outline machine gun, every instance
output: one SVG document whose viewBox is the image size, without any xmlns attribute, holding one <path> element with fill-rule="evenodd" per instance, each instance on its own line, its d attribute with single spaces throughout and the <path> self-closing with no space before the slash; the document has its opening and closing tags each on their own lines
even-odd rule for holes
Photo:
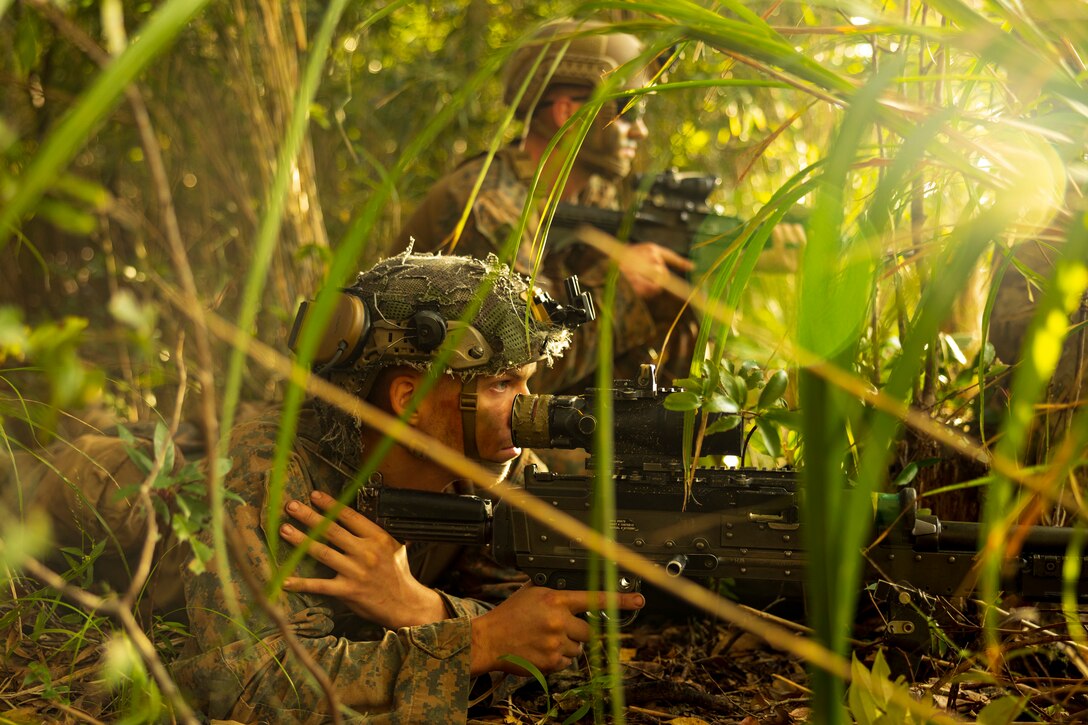
<svg viewBox="0 0 1088 725">
<path fill-rule="evenodd" d="M 795 470 L 698 467 L 689 490 L 685 484 L 683 415 L 664 408 L 663 401 L 673 389 L 656 387 L 651 366 L 645 366 L 638 381 L 617 381 L 610 391 L 591 389 L 578 396 L 521 395 L 514 401 L 512 425 L 516 444 L 535 447 L 584 448 L 589 452 L 588 467 L 593 468 L 594 401 L 604 393 L 612 398 L 615 422 L 613 473 L 616 506 L 612 529 L 615 539 L 663 568 L 670 576 L 730 578 L 741 584 L 757 582 L 795 583 L 798 592 L 805 576 L 806 558 L 800 508 L 799 476 Z M 483 498 L 380 488 L 360 491 L 358 508 L 398 539 L 489 545 L 497 562 L 523 570 L 535 584 L 560 589 L 584 589 L 587 584 L 588 550 L 502 501 L 497 504 Z M 944 522 L 918 508 L 915 489 L 905 488 L 894 494 L 879 494 L 874 529 L 882 536 L 868 551 L 865 577 L 871 582 L 884 581 L 890 634 L 916 647 L 930 637 L 920 605 L 932 597 L 964 597 L 972 591 L 980 523 Z M 1074 530 L 1068 528 L 1033 526 L 1023 533 L 1021 552 L 1005 566 L 1003 588 L 1034 601 L 1061 601 L 1063 584 L 1062 571 Z M 526 491 L 588 525 L 594 486 L 593 474 L 544 473 L 528 468 L 525 477 Z M 741 449 L 739 430 L 705 437 L 702 455 L 736 455 Z M 613 587 L 628 592 L 640 588 L 639 577 L 623 572 Z M 1083 573 L 1076 587 L 1078 601 L 1088 603 L 1088 583 Z M 1082 573 L 1088 570 L 1082 551 Z"/>
</svg>

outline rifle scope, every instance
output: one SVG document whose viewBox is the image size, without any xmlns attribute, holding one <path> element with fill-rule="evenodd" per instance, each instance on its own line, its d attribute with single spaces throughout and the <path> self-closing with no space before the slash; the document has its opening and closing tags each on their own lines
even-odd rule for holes
<svg viewBox="0 0 1088 725">
<path fill-rule="evenodd" d="M 597 411 L 600 404 L 610 405 L 613 419 L 613 447 L 615 456 L 658 456 L 681 460 L 684 453 L 684 413 L 664 408 L 664 400 L 676 388 L 657 388 L 652 365 L 644 365 L 637 381 L 616 380 L 612 389 L 588 389 L 581 395 L 522 394 L 514 398 L 511 423 L 514 445 L 521 447 L 574 449 L 581 448 L 592 454 L 596 445 Z M 703 437 L 699 455 L 739 455 L 741 447 L 741 430 L 737 428 Z M 692 433 L 692 451 L 700 422 L 696 415 L 696 426 Z M 721 414 L 708 414 L 708 424 L 720 418 Z"/>
</svg>

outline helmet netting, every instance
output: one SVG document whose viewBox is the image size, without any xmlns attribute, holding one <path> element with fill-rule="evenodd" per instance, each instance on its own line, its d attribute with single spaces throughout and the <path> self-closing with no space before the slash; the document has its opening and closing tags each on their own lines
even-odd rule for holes
<svg viewBox="0 0 1088 725">
<path fill-rule="evenodd" d="M 517 367 L 538 361 L 551 365 L 570 345 L 571 333 L 566 328 L 535 320 L 527 311 L 527 298 L 532 294 L 527 281 L 491 255 L 484 261 L 469 257 L 415 254 L 409 249 L 402 254 L 383 260 L 359 276 L 350 289 L 365 300 L 377 318 L 402 324 L 421 309 L 439 313 L 448 321 L 460 320 L 481 292 L 487 291 L 470 323 L 484 336 L 494 353 L 491 359 L 480 366 L 457 371 L 445 370 L 466 380 L 477 375 L 498 375 Z M 318 400 L 317 407 L 325 432 L 323 441 L 341 460 L 350 461 L 360 457 L 360 420 Z M 429 361 L 387 355 L 354 370 L 340 370 L 329 373 L 330 381 L 358 397 L 366 398 L 380 370 L 393 365 L 406 365 L 425 372 L 430 366 Z"/>
</svg>

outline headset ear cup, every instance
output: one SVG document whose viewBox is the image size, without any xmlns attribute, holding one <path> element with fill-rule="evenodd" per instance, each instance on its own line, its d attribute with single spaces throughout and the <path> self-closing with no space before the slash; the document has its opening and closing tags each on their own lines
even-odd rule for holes
<svg viewBox="0 0 1088 725">
<path fill-rule="evenodd" d="M 337 305 L 322 346 L 331 341 L 338 348 L 343 345 L 343 355 L 334 363 L 337 368 L 350 367 L 360 358 L 370 337 L 372 316 L 366 302 L 355 294 L 346 290 L 338 296 Z"/>
<path fill-rule="evenodd" d="M 370 334 L 371 324 L 371 314 L 365 302 L 358 296 L 347 291 L 341 291 L 337 296 L 335 308 L 316 351 L 312 363 L 315 368 L 335 367 L 340 368 L 349 367 L 361 356 Z M 314 307 L 314 303 L 304 302 L 300 308 L 292 330 L 289 345 L 292 350 L 297 352 L 296 344 L 303 331 L 310 324 L 310 316 Z"/>
</svg>

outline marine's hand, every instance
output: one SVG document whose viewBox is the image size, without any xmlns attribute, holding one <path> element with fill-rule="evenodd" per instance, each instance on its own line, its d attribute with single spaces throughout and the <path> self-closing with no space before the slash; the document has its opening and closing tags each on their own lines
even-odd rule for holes
<svg viewBox="0 0 1088 725">
<path fill-rule="evenodd" d="M 639 297 L 646 299 L 659 295 L 663 289 L 662 281 L 674 272 L 685 273 L 693 269 L 693 262 L 668 248 L 652 242 L 642 242 L 626 246 L 623 255 L 618 261 L 620 271 Z"/>
<path fill-rule="evenodd" d="M 587 611 L 605 609 L 607 595 L 602 592 L 556 590 L 527 584 L 491 611 L 472 619 L 470 672 L 475 676 L 490 671 L 501 671 L 524 675 L 528 673 L 512 663 L 498 658 L 507 654 L 522 656 L 545 674 L 566 668 L 581 654 L 583 644 L 590 638 L 590 625 L 576 615 Z M 625 610 L 640 609 L 645 603 L 643 595 L 636 593 L 617 594 L 619 608 Z"/>
<path fill-rule="evenodd" d="M 420 583 L 410 572 L 406 548 L 373 522 L 349 507 L 344 507 L 322 537 L 332 546 L 317 541 L 309 542 L 308 554 L 335 571 L 337 575 L 331 579 L 291 577 L 285 580 L 283 587 L 286 591 L 320 594 L 338 598 L 360 616 L 390 629 L 430 623 L 447 618 L 445 605 L 438 593 Z M 288 514 L 311 529 L 319 524 L 323 518 L 322 514 L 299 501 L 290 501 L 286 508 Z M 293 545 L 304 544 L 308 539 L 302 531 L 286 523 L 281 526 L 281 536 Z M 311 501 L 325 511 L 333 508 L 336 499 L 319 492 L 312 492 Z"/>
</svg>

